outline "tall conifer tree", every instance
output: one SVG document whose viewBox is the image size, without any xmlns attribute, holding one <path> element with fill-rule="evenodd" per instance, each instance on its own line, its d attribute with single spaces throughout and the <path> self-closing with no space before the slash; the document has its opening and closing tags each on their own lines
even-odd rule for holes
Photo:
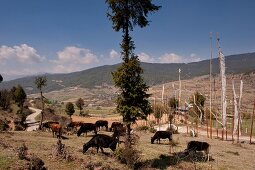
<svg viewBox="0 0 255 170">
<path fill-rule="evenodd" d="M 139 59 L 134 53 L 135 46 L 129 33 L 131 31 L 133 31 L 134 26 L 139 25 L 137 26 L 144 27 L 150 24 L 147 19 L 148 13 L 158 11 L 160 7 L 152 4 L 151 0 L 105 0 L 108 5 L 108 11 L 107 15 L 112 22 L 114 30 L 118 32 L 122 31 L 123 35 L 123 39 L 120 45 L 122 50 L 121 54 L 123 62 L 121 66 L 116 71 L 112 73 L 114 82 L 116 86 L 120 89 L 120 93 L 117 99 L 117 110 L 123 117 L 123 121 L 127 127 L 127 139 L 126 143 L 128 147 L 131 147 L 130 139 L 131 125 L 133 123 L 139 118 L 146 119 L 147 115 L 151 112 L 151 107 L 148 98 L 150 96 L 147 92 L 149 88 L 144 81 L 141 75 L 143 73 L 143 69 L 141 68 Z"/>
</svg>

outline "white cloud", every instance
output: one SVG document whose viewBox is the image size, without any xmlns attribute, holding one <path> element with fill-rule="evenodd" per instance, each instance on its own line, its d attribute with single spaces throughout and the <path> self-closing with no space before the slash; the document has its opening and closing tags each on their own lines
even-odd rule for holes
<svg viewBox="0 0 255 170">
<path fill-rule="evenodd" d="M 145 62 L 151 63 L 155 62 L 155 59 L 147 54 L 143 52 L 139 54 L 138 55 L 138 56 L 140 60 L 140 61 Z"/>
<path fill-rule="evenodd" d="M 49 61 L 55 66 L 53 67 L 52 67 L 51 71 L 57 73 L 64 73 L 78 71 L 88 68 L 88 66 L 90 66 L 96 63 L 99 63 L 98 57 L 94 54 L 88 49 L 75 47 L 76 46 L 71 46 L 64 48 L 64 50 L 57 52 L 57 58 L 54 60 Z"/>
<path fill-rule="evenodd" d="M 14 47 L 2 46 L 0 48 L 0 61 L 4 62 L 8 60 L 16 60 L 22 63 L 32 63 L 41 62 L 46 59 L 45 58 L 45 57 L 39 55 L 36 50 L 32 47 L 31 47 L 26 44 L 22 44 L 19 46 L 12 46 Z"/>
<path fill-rule="evenodd" d="M 89 49 L 75 47 L 73 46 L 69 46 L 71 47 L 66 47 L 64 50 L 57 52 L 57 60 L 52 60 L 56 63 L 61 63 L 59 64 L 68 63 L 87 64 L 91 64 L 99 61 L 96 55 L 92 53 Z"/>
<path fill-rule="evenodd" d="M 183 57 L 173 53 L 168 54 L 170 53 L 167 53 L 165 54 L 160 57 L 159 56 L 159 61 L 162 63 L 182 63 L 183 61 Z"/>
<path fill-rule="evenodd" d="M 119 56 L 119 53 L 112 49 L 110 53 L 110 59 L 114 59 Z"/>
<path fill-rule="evenodd" d="M 159 62 L 164 63 L 185 63 L 196 62 L 201 61 L 201 58 L 197 57 L 197 55 L 193 53 L 191 54 L 189 55 L 191 56 L 186 57 L 173 53 L 167 53 L 165 54 L 160 57 L 159 58 Z"/>
<path fill-rule="evenodd" d="M 197 54 L 192 53 L 190 56 L 190 62 L 196 62 L 201 61 L 201 58 L 196 55 Z"/>
</svg>

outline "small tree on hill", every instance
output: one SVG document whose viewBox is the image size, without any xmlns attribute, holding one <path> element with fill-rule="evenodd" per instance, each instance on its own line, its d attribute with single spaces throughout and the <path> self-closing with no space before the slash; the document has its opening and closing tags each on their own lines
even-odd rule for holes
<svg viewBox="0 0 255 170">
<path fill-rule="evenodd" d="M 121 45 L 122 52 L 121 53 L 123 61 L 122 65 L 113 73 L 113 78 L 115 85 L 120 88 L 120 93 L 117 99 L 117 111 L 123 116 L 123 120 L 127 127 L 127 135 L 126 146 L 131 148 L 131 124 L 139 118 L 146 119 L 147 115 L 151 112 L 151 108 L 148 99 L 150 95 L 146 93 L 148 91 L 148 87 L 145 83 L 141 75 L 144 72 L 140 65 L 140 61 L 133 51 L 135 49 L 134 44 L 131 37 L 130 38 L 129 32 L 133 30 L 133 27 L 137 25 L 141 27 L 146 27 L 149 23 L 147 17 L 148 13 L 153 12 L 159 10 L 160 6 L 157 6 L 151 3 L 151 0 L 105 0 L 108 5 L 108 11 L 107 15 L 112 22 L 114 30 L 119 32 L 121 29 L 123 34 L 123 39 Z"/>
<path fill-rule="evenodd" d="M 85 101 L 81 98 L 79 98 L 75 103 L 78 108 L 79 108 L 80 112 L 79 115 L 80 113 L 80 117 L 82 112 L 81 110 L 83 110 L 84 102 Z"/>
<path fill-rule="evenodd" d="M 42 88 L 46 86 L 47 86 L 47 80 L 45 76 L 40 76 L 35 78 L 35 82 L 34 82 L 37 88 L 40 92 L 42 107 L 41 117 L 40 124 L 39 128 L 41 129 L 42 128 L 42 124 L 44 116 L 44 99 L 43 101 L 44 97 L 42 92 Z"/>
<path fill-rule="evenodd" d="M 163 105 L 159 104 L 156 104 L 155 108 L 155 112 L 153 113 L 155 118 L 156 118 L 158 125 L 159 125 L 160 120 L 162 117 L 164 110 Z"/>
<path fill-rule="evenodd" d="M 3 78 L 1 74 L 0 75 L 0 84 L 3 80 Z"/>
<path fill-rule="evenodd" d="M 66 114 L 70 116 L 71 119 L 71 117 L 75 111 L 73 103 L 69 102 L 66 104 L 66 107 L 65 112 L 68 113 Z"/>
<path fill-rule="evenodd" d="M 18 105 L 20 108 L 20 112 L 22 115 L 23 111 L 23 106 L 27 96 L 26 95 L 26 94 L 23 88 L 21 87 L 23 86 L 18 85 L 15 90 L 14 95 L 15 101 Z"/>
<path fill-rule="evenodd" d="M 168 105 L 171 109 L 175 109 L 179 107 L 179 103 L 177 99 L 174 97 L 173 97 L 169 99 Z"/>
<path fill-rule="evenodd" d="M 193 105 L 193 110 L 196 114 L 200 115 L 200 121 L 203 122 L 204 122 L 205 118 L 204 113 L 204 106 L 206 98 L 200 93 L 199 92 L 195 92 L 194 95 L 192 95 L 190 99 L 190 103 L 194 104 Z"/>
<path fill-rule="evenodd" d="M 0 93 L 0 108 L 1 106 L 3 110 L 7 110 L 9 107 L 11 103 L 11 97 L 9 92 L 5 89 L 6 90 L 1 90 Z"/>
</svg>

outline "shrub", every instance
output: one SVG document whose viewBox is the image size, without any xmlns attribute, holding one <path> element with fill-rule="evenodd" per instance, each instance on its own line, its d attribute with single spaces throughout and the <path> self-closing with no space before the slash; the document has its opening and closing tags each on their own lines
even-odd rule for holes
<svg viewBox="0 0 255 170">
<path fill-rule="evenodd" d="M 134 169 L 136 169 L 137 164 L 140 160 L 140 152 L 134 148 L 133 147 L 129 148 L 127 147 L 123 147 L 125 148 L 119 148 L 115 151 L 115 155 L 120 162 L 126 164 L 129 168 Z"/>
<path fill-rule="evenodd" d="M 149 132 L 154 133 L 157 131 L 157 130 L 151 127 L 149 128 Z"/>
<path fill-rule="evenodd" d="M 33 157 L 32 155 L 29 159 L 29 162 L 27 164 L 27 169 L 32 170 L 46 170 L 45 166 L 44 168 L 44 164 L 43 160 L 33 155 Z"/>
<path fill-rule="evenodd" d="M 142 125 L 144 126 L 139 126 L 135 129 L 138 131 L 145 131 L 149 129 L 149 127 L 147 126 Z"/>
<path fill-rule="evenodd" d="M 27 152 L 28 148 L 27 147 L 23 142 L 22 146 L 17 149 L 17 154 L 19 158 L 20 159 L 22 159 L 20 160 L 26 159 L 27 155 Z"/>
<path fill-rule="evenodd" d="M 4 131 L 8 129 L 9 127 L 9 126 L 5 121 L 1 120 L 0 121 L 0 131 Z"/>
<path fill-rule="evenodd" d="M 61 140 L 58 140 L 57 143 L 58 144 L 54 146 L 52 150 L 52 155 L 54 159 L 63 159 L 69 162 L 69 161 L 73 161 L 73 157 L 67 152 L 67 149 L 66 149 L 64 144 L 62 144 Z"/>
</svg>

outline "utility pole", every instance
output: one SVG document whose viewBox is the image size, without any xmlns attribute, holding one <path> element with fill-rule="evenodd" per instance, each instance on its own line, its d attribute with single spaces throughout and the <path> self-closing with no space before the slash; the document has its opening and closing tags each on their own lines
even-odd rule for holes
<svg viewBox="0 0 255 170">
<path fill-rule="evenodd" d="M 180 77 L 181 71 L 180 67 L 179 70 L 179 94 L 178 98 L 179 96 L 178 102 L 179 100 L 179 110 L 180 112 L 181 102 L 181 78 Z M 179 113 L 178 114 L 179 116 Z"/>
<path fill-rule="evenodd" d="M 212 108 L 211 110 L 212 104 L 212 82 L 211 78 L 212 72 L 212 58 L 213 54 L 212 45 L 212 32 L 210 32 L 210 50 L 211 54 L 210 63 L 210 104 L 209 108 L 210 112 L 210 137 L 212 140 Z"/>
<path fill-rule="evenodd" d="M 255 101 L 254 99 L 254 104 L 252 118 L 251 117 L 252 121 L 251 119 L 252 123 L 251 121 L 251 127 L 250 140 L 250 144 L 252 144 L 252 140 L 253 126 L 254 117 L 255 107 Z"/>
</svg>

